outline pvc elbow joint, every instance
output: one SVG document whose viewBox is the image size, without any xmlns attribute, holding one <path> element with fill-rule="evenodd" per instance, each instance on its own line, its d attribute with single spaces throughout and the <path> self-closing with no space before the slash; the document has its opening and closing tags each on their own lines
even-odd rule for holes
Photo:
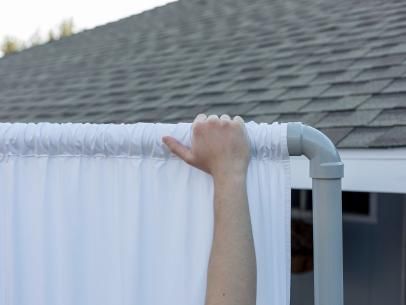
<svg viewBox="0 0 406 305">
<path fill-rule="evenodd" d="M 292 156 L 296 156 L 305 155 L 310 161 L 310 177 L 322 179 L 338 179 L 344 177 L 344 166 L 338 153 L 335 146 L 327 136 L 315 128 L 299 123 L 288 123 L 287 130 L 287 141 L 289 154 Z"/>
</svg>

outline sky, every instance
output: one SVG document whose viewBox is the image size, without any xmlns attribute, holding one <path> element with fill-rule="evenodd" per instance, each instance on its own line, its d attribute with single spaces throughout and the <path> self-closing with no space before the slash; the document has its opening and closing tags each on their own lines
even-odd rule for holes
<svg viewBox="0 0 406 305">
<path fill-rule="evenodd" d="M 174 1 L 175 0 L 69 0 L 0 0 L 0 41 L 6 36 L 11 36 L 24 41 L 28 41 L 37 30 L 41 36 L 46 37 L 49 30 L 56 29 L 62 20 L 72 18 L 77 30 L 89 29 L 99 25 L 133 15 L 152 8 Z"/>
</svg>

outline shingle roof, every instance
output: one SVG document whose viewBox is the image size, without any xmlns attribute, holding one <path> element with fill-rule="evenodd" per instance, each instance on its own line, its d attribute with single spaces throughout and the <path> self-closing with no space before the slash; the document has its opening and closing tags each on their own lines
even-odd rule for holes
<svg viewBox="0 0 406 305">
<path fill-rule="evenodd" d="M 301 121 L 312 125 L 327 133 L 339 147 L 406 147 L 406 1 L 307 0 L 182 0 L 165 6 L 109 24 L 79 33 L 71 37 L 26 50 L 0 59 L 0 121 L 117 122 L 158 121 L 190 121 L 198 112 L 241 114 L 248 120 L 266 121 Z"/>
</svg>

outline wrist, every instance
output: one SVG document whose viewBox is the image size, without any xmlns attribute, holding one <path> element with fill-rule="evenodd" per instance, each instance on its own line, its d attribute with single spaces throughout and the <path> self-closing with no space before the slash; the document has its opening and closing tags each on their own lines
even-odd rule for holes
<svg viewBox="0 0 406 305">
<path fill-rule="evenodd" d="M 229 161 L 223 159 L 219 162 L 216 162 L 211 164 L 210 172 L 213 177 L 213 179 L 218 180 L 227 180 L 233 177 L 238 181 L 241 180 L 245 180 L 247 174 L 248 166 L 248 162 L 243 162 L 246 160 L 242 160 L 227 162 Z"/>
<path fill-rule="evenodd" d="M 246 171 L 219 171 L 221 172 L 216 172 L 212 174 L 213 180 L 215 185 L 222 185 L 220 186 L 230 185 L 234 187 L 244 186 L 245 188 L 246 182 Z"/>
<path fill-rule="evenodd" d="M 228 173 L 224 175 L 217 175 L 213 176 L 214 187 L 215 195 L 218 199 L 214 204 L 215 212 L 216 217 L 220 217 L 223 215 L 228 215 L 234 211 L 238 210 L 242 208 L 238 203 L 245 202 L 240 200 L 241 198 L 245 198 L 247 193 L 246 178 L 246 173 L 232 173 Z"/>
</svg>

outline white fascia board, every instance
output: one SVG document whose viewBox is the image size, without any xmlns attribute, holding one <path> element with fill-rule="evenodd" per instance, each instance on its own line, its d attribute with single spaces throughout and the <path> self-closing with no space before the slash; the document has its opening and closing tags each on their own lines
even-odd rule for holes
<svg viewBox="0 0 406 305">
<path fill-rule="evenodd" d="M 406 193 L 406 148 L 398 148 L 396 149 L 343 149 L 339 150 L 341 158 L 344 163 L 344 177 L 342 182 L 343 190 L 352 191 L 374 192 L 395 193 Z M 293 188 L 304 189 L 311 189 L 311 180 L 309 177 L 309 161 L 304 157 L 291 157 L 291 179 Z"/>
</svg>

